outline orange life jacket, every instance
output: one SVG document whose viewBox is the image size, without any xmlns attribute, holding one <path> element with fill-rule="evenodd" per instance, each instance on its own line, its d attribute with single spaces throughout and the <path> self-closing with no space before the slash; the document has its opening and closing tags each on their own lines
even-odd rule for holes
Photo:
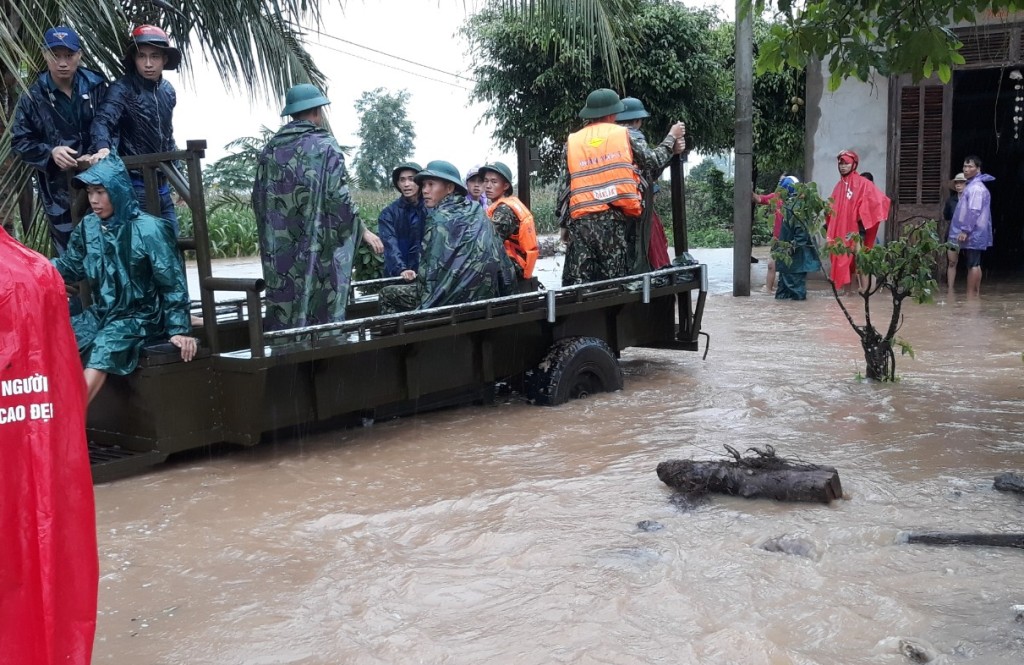
<svg viewBox="0 0 1024 665">
<path fill-rule="evenodd" d="M 528 279 L 532 278 L 535 265 L 539 255 L 539 247 L 536 235 L 534 218 L 531 212 L 517 197 L 507 196 L 492 203 L 487 210 L 488 217 L 493 217 L 494 212 L 499 205 L 507 205 L 514 213 L 519 221 L 518 230 L 503 242 L 508 256 L 522 269 L 523 278 Z"/>
<path fill-rule="evenodd" d="M 633 163 L 633 156 L 627 128 L 612 123 L 596 123 L 585 127 L 569 136 L 567 146 L 567 160 L 570 177 L 570 215 L 573 220 L 588 214 L 605 211 L 613 207 L 630 217 L 639 217 L 642 211 L 642 199 L 639 189 L 640 176 Z"/>
</svg>

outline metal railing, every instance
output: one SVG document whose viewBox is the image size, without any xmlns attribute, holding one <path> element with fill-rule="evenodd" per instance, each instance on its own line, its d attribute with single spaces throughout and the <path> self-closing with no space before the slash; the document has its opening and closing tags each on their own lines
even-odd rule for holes
<svg viewBox="0 0 1024 665">
<path fill-rule="evenodd" d="M 265 357 L 265 342 L 306 342 L 315 349 L 322 339 L 336 345 L 341 339 L 350 342 L 365 341 L 374 337 L 399 334 L 429 328 L 454 325 L 468 321 L 541 311 L 548 323 L 556 323 L 560 307 L 588 302 L 621 294 L 639 292 L 641 303 L 649 304 L 654 291 L 694 281 L 698 271 L 700 288 L 706 290 L 707 280 L 706 265 L 695 265 L 669 268 L 648 273 L 553 289 L 542 292 L 519 294 L 407 312 L 380 315 L 345 321 L 261 333 L 260 338 L 250 338 L 250 353 L 253 358 Z M 393 281 L 389 279 L 369 282 Z M 353 287 L 358 287 L 361 283 L 354 283 Z"/>
</svg>

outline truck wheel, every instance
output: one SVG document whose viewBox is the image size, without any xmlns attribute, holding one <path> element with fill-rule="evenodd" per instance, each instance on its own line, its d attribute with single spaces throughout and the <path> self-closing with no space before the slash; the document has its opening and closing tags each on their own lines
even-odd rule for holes
<svg viewBox="0 0 1024 665">
<path fill-rule="evenodd" d="M 560 340 L 553 344 L 542 362 L 527 376 L 527 396 L 537 404 L 552 406 L 560 405 L 572 399 L 584 397 L 594 393 L 615 391 L 622 388 L 623 380 L 621 370 L 611 349 L 604 340 L 593 337 L 573 337 Z"/>
</svg>

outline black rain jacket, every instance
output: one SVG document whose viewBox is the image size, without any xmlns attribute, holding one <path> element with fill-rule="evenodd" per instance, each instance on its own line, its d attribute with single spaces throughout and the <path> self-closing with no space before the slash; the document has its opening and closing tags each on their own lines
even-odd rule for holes
<svg viewBox="0 0 1024 665">
<path fill-rule="evenodd" d="M 42 72 L 18 102 L 12 127 L 12 148 L 25 164 L 36 169 L 40 194 L 46 214 L 51 217 L 59 217 L 70 210 L 70 196 L 67 176 L 53 161 L 51 154 L 53 148 L 62 145 L 71 147 L 83 155 L 96 151 L 91 140 L 91 125 L 107 90 L 107 80 L 99 73 L 79 66 L 75 77 L 72 100 L 77 112 L 77 118 L 67 118 L 58 111 L 53 95 L 62 93 L 51 93 L 50 76 L 47 71 Z"/>
<path fill-rule="evenodd" d="M 176 149 L 173 134 L 172 118 L 176 100 L 176 94 L 172 85 L 163 78 L 157 82 L 149 81 L 133 71 L 112 84 L 92 124 L 92 137 L 95 150 L 106 148 L 115 149 L 120 156 L 140 155 L 172 151 Z"/>
</svg>

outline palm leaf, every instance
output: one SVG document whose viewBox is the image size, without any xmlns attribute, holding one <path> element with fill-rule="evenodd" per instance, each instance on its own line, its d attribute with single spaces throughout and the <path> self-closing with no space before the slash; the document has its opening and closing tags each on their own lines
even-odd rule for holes
<svg viewBox="0 0 1024 665">
<path fill-rule="evenodd" d="M 83 65 L 100 71 L 113 80 L 122 74 L 126 37 L 133 26 L 149 22 L 165 28 L 183 53 L 182 75 L 189 77 L 194 67 L 211 64 L 221 74 L 226 86 L 277 101 L 288 87 L 301 81 L 323 85 L 325 78 L 304 46 L 302 25 L 318 30 L 321 24 L 320 2 L 313 0 L 95 0 L 0 0 L 3 16 L 0 20 L 0 223 L 10 225 L 16 215 L 17 200 L 31 174 L 11 153 L 11 122 L 16 101 L 43 66 L 41 47 L 43 32 L 53 25 L 66 24 L 76 29 L 85 41 Z"/>
<path fill-rule="evenodd" d="M 493 0 L 504 9 L 525 15 L 529 20 L 540 21 L 550 26 L 565 38 L 571 48 L 582 48 L 589 60 L 597 51 L 616 85 L 621 88 L 624 78 L 619 57 L 618 46 L 622 33 L 631 25 L 630 17 L 635 6 L 635 0 Z"/>
</svg>

